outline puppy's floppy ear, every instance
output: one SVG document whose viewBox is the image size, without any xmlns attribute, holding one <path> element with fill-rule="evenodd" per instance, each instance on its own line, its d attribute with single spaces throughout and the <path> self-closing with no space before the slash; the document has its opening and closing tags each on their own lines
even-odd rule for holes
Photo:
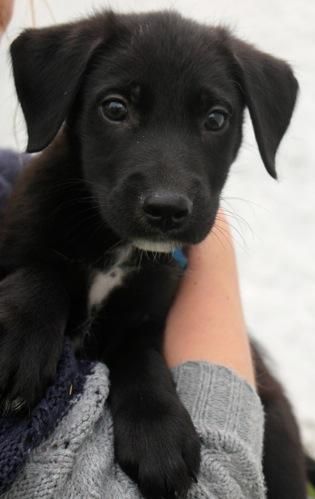
<svg viewBox="0 0 315 499">
<path fill-rule="evenodd" d="M 98 46 L 108 40 L 114 29 L 115 20 L 112 12 L 82 21 L 41 29 L 29 29 L 23 32 L 11 45 L 11 53 L 15 85 L 25 118 L 28 131 L 28 142 L 27 151 L 32 152 L 39 151 L 48 145 L 57 133 L 66 116 L 78 90 L 81 78 L 86 68 L 88 61 Z"/>
<path fill-rule="evenodd" d="M 275 167 L 275 156 L 281 140 L 289 125 L 295 104 L 298 90 L 298 83 L 289 65 L 282 60 L 271 56 L 258 50 L 249 44 L 233 38 L 232 43 L 232 51 L 236 65 L 237 78 L 246 104 L 249 110 L 260 153 L 267 170 L 272 177 L 277 178 Z"/>
</svg>

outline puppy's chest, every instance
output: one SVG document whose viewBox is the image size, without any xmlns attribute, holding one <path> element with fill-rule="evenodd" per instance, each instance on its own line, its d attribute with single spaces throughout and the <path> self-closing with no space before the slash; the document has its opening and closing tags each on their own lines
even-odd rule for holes
<svg viewBox="0 0 315 499">
<path fill-rule="evenodd" d="M 92 270 L 90 274 L 88 290 L 88 309 L 90 313 L 97 311 L 108 298 L 113 291 L 123 285 L 127 276 L 132 272 L 133 268 L 128 265 L 132 252 L 132 247 L 126 247 L 119 250 L 114 256 L 109 266 L 103 270 Z"/>
</svg>

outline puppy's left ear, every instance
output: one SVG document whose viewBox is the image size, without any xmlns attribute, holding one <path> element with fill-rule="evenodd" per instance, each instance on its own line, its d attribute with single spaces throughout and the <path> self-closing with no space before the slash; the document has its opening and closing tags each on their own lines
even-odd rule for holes
<svg viewBox="0 0 315 499">
<path fill-rule="evenodd" d="M 262 52 L 250 45 L 237 39 L 232 38 L 231 48 L 236 65 L 237 79 L 250 114 L 254 129 L 256 139 L 262 159 L 268 172 L 273 178 L 277 178 L 275 167 L 275 156 L 281 140 L 289 125 L 295 104 L 298 90 L 298 83 L 289 65 L 282 60 Z"/>
</svg>

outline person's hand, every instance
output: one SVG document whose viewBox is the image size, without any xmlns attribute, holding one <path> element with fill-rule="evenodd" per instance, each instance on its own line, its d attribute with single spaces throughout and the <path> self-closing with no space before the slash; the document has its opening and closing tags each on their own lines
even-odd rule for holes
<svg viewBox="0 0 315 499">
<path fill-rule="evenodd" d="M 188 257 L 188 266 L 182 281 L 176 298 L 168 317 L 165 334 L 164 353 L 167 363 L 171 367 L 187 361 L 206 361 L 228 367 L 254 385 L 254 372 L 249 343 L 246 331 L 241 304 L 235 256 L 232 240 L 228 224 L 223 213 L 219 212 L 215 225 L 210 234 L 203 242 L 198 245 L 191 247 Z"/>
<path fill-rule="evenodd" d="M 0 0 L 0 36 L 6 29 L 11 19 L 13 13 L 14 1 L 15 0 Z"/>
</svg>

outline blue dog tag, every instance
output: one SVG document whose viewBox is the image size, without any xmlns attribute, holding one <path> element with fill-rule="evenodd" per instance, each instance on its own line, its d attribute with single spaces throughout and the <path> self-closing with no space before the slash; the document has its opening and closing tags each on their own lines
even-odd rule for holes
<svg viewBox="0 0 315 499">
<path fill-rule="evenodd" d="M 188 262 L 187 258 L 181 249 L 177 248 L 172 253 L 173 258 L 174 258 L 181 268 L 185 270 L 187 267 Z"/>
</svg>

